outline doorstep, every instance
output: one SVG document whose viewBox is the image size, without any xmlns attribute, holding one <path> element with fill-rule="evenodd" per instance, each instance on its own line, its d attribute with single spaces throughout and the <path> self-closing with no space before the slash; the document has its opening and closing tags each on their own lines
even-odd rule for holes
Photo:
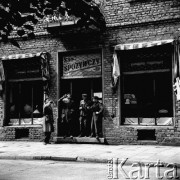
<svg viewBox="0 0 180 180">
<path fill-rule="evenodd" d="M 105 144 L 105 138 L 99 138 L 99 139 L 87 137 L 73 137 L 73 139 L 72 139 L 69 137 L 64 138 L 62 137 L 54 137 L 53 139 L 54 143 L 83 143 L 98 144 Z"/>
<path fill-rule="evenodd" d="M 144 145 L 157 145 L 159 143 L 157 141 L 153 140 L 139 140 L 138 139 L 137 144 Z"/>
</svg>

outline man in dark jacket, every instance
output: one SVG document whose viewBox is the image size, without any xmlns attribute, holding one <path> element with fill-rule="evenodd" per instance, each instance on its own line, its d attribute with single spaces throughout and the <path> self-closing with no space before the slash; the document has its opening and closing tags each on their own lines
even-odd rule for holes
<svg viewBox="0 0 180 180">
<path fill-rule="evenodd" d="M 102 103 L 101 103 L 97 100 L 100 99 L 96 96 L 94 96 L 93 99 L 93 104 L 90 109 L 92 110 L 93 114 L 92 113 L 91 129 L 91 137 L 94 137 L 94 133 L 96 136 L 96 138 L 97 140 L 102 132 L 100 132 L 101 130 L 102 118 L 103 112 L 103 108 L 104 110 Z"/>
<path fill-rule="evenodd" d="M 87 94 L 82 94 L 82 100 L 80 102 L 80 106 L 79 108 L 80 112 L 80 116 L 79 120 L 80 124 L 80 133 L 79 137 L 88 136 L 89 136 L 90 126 L 89 127 L 91 115 L 90 107 L 91 105 L 91 101 L 87 99 Z"/>
<path fill-rule="evenodd" d="M 44 106 L 43 112 L 44 112 L 43 130 L 45 136 L 44 141 L 45 146 L 48 142 L 49 143 L 50 138 L 51 136 L 51 132 L 55 131 L 54 130 L 53 123 L 54 122 L 53 117 L 53 108 L 52 110 L 53 105 L 53 101 L 47 98 L 45 101 Z"/>
</svg>

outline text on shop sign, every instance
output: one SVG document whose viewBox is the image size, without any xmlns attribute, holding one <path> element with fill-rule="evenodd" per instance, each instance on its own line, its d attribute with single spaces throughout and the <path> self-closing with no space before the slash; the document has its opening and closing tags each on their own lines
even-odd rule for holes
<svg viewBox="0 0 180 180">
<path fill-rule="evenodd" d="M 101 60 L 100 55 L 96 54 L 91 55 L 93 56 L 88 56 L 88 55 L 86 56 L 84 55 L 72 57 L 73 56 L 69 57 L 64 57 L 63 60 L 63 69 L 64 73 L 71 72 L 69 71 L 74 71 L 82 69 L 91 68 L 89 67 L 97 66 L 101 64 Z"/>
</svg>

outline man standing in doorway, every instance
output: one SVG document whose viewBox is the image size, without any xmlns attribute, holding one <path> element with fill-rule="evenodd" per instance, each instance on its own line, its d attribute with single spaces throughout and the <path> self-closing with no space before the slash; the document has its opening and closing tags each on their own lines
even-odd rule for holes
<svg viewBox="0 0 180 180">
<path fill-rule="evenodd" d="M 82 100 L 80 102 L 80 106 L 79 108 L 80 112 L 80 116 L 79 120 L 80 124 L 80 133 L 79 137 L 89 136 L 90 127 L 89 129 L 89 127 L 91 115 L 90 107 L 91 105 L 91 101 L 87 99 L 87 94 L 82 94 Z"/>
<path fill-rule="evenodd" d="M 44 112 L 43 131 L 45 136 L 44 141 L 45 146 L 48 142 L 49 143 L 51 135 L 51 134 L 54 130 L 53 121 L 54 123 L 53 116 L 53 108 L 52 110 L 53 105 L 53 101 L 48 98 L 45 100 L 43 112 Z"/>
<path fill-rule="evenodd" d="M 94 137 L 94 133 L 96 137 L 96 139 L 99 139 L 99 135 L 100 137 L 102 132 L 100 132 L 101 130 L 102 119 L 103 113 L 103 108 L 104 110 L 102 103 L 101 104 L 98 100 L 100 99 L 96 96 L 94 96 L 93 99 L 93 104 L 90 109 L 92 110 L 93 114 L 92 113 L 91 129 L 91 137 Z"/>
<path fill-rule="evenodd" d="M 62 111 L 61 115 L 62 121 L 64 125 L 64 138 L 66 138 L 66 136 L 71 137 L 69 138 L 73 139 L 73 124 L 75 108 L 74 105 L 74 100 L 73 102 L 71 94 L 67 93 L 69 94 L 66 94 L 58 100 L 60 103 L 60 104 Z"/>
</svg>

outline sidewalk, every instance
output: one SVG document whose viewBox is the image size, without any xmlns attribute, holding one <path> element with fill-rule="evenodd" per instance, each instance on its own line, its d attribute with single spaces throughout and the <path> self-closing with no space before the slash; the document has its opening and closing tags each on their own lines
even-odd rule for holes
<svg viewBox="0 0 180 180">
<path fill-rule="evenodd" d="M 142 145 L 112 145 L 90 144 L 49 144 L 45 145 L 41 142 L 32 142 L 10 141 L 0 141 L 0 159 L 14 159 L 37 160 L 52 160 L 67 161 L 88 162 L 107 163 L 107 160 L 113 158 L 119 158 L 120 162 L 124 158 L 128 158 L 125 164 L 130 166 L 134 162 L 146 162 L 150 163 L 150 162 L 154 163 L 158 160 L 165 163 L 165 164 L 170 163 L 177 163 L 178 167 L 180 167 L 180 147 L 175 146 L 164 146 Z"/>
</svg>

